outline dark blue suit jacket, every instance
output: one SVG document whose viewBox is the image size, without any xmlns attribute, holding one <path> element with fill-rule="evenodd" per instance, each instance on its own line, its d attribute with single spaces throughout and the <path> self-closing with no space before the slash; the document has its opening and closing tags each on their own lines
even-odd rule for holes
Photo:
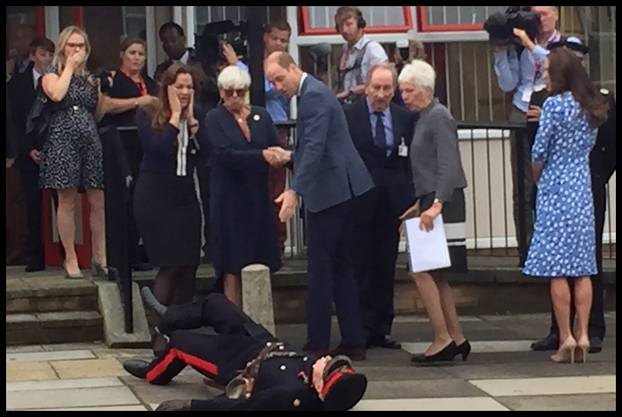
<svg viewBox="0 0 622 417">
<path fill-rule="evenodd" d="M 342 107 L 334 95 L 326 85 L 312 76 L 308 74 L 303 83 L 298 103 L 297 133 L 298 137 L 295 151 L 293 155 L 294 169 L 292 188 L 303 197 L 306 209 L 312 212 L 318 212 L 342 203 L 373 188 L 374 183 L 366 167 L 353 144 Z"/>
</svg>

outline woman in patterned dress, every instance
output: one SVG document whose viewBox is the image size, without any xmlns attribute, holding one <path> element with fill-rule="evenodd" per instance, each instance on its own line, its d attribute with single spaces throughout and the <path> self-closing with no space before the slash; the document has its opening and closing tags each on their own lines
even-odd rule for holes
<svg viewBox="0 0 622 417">
<path fill-rule="evenodd" d="M 52 102 L 52 112 L 47 136 L 42 149 L 41 160 L 40 184 L 42 188 L 56 189 L 58 196 L 57 228 L 65 251 L 64 269 L 68 278 L 82 278 L 74 246 L 75 227 L 74 216 L 76 199 L 79 188 L 85 189 L 90 206 L 90 227 L 92 235 L 93 265 L 98 276 L 107 274 L 105 240 L 102 148 L 95 122 L 103 116 L 104 108 L 98 86 L 93 77 L 88 73 L 86 65 L 91 49 L 86 32 L 75 26 L 69 26 L 60 33 L 53 62 L 42 79 L 43 90 Z"/>
<path fill-rule="evenodd" d="M 579 59 L 571 52 L 563 48 L 557 48 L 549 54 L 544 66 L 545 72 L 544 76 L 550 95 L 543 105 L 540 122 L 532 150 L 532 165 L 533 177 L 538 185 L 536 201 L 536 222 L 533 236 L 523 271 L 527 275 L 552 278 L 550 288 L 553 307 L 559 328 L 559 350 L 550 358 L 555 362 L 573 362 L 577 351 L 584 363 L 589 346 L 588 325 L 592 296 L 590 276 L 596 274 L 594 211 L 590 179 L 589 156 L 597 135 L 597 129 L 607 118 L 607 103 L 592 84 Z M 570 319 L 570 287 L 567 279 L 573 279 L 575 307 L 577 313 L 578 331 L 573 335 Z"/>
</svg>

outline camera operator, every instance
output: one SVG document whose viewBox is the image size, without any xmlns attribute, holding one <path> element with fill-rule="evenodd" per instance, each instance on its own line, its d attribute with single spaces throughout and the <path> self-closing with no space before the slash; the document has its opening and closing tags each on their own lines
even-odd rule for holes
<svg viewBox="0 0 622 417">
<path fill-rule="evenodd" d="M 516 45 L 516 39 L 509 46 L 497 45 L 493 46 L 494 56 L 494 67 L 499 87 L 505 92 L 513 92 L 512 99 L 512 105 L 507 120 L 512 123 L 526 123 L 532 92 L 544 89 L 543 70 L 544 60 L 535 59 L 534 55 L 527 47 L 519 51 L 520 45 Z M 510 155 L 512 168 L 514 220 L 517 234 L 519 230 L 518 218 L 520 210 L 524 210 L 526 241 L 528 247 L 533 231 L 534 219 L 533 215 L 535 187 L 531 172 L 530 154 L 533 138 L 528 135 L 523 135 L 521 140 L 513 133 L 510 139 L 511 148 Z M 557 6 L 535 6 L 530 9 L 539 16 L 539 24 L 535 41 L 540 47 L 545 48 L 551 43 L 560 41 L 561 36 L 556 27 L 559 15 Z M 518 181 L 524 181 L 524 207 L 519 207 Z M 522 147 L 522 160 L 518 162 L 516 155 L 518 146 Z M 523 178 L 518 178 L 518 163 L 523 167 Z M 514 28 L 513 34 L 522 33 L 523 37 L 528 37 L 525 31 Z M 519 248 L 522 254 L 527 249 Z"/>
</svg>

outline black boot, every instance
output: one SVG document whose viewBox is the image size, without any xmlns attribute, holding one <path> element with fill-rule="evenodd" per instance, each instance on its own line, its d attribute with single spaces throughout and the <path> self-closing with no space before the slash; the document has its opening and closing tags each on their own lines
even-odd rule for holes
<svg viewBox="0 0 622 417">
<path fill-rule="evenodd" d="M 130 359 L 123 362 L 123 368 L 129 373 L 138 378 L 145 379 L 147 373 L 149 369 L 149 362 L 139 359 Z"/>
</svg>

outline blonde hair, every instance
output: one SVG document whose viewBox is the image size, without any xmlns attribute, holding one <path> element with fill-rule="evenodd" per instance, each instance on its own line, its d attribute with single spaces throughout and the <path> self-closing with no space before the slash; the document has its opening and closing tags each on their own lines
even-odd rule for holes
<svg viewBox="0 0 622 417">
<path fill-rule="evenodd" d="M 89 78 L 90 82 L 95 83 L 86 67 L 86 65 L 91 51 L 91 47 L 87 33 L 77 26 L 72 25 L 65 27 L 60 33 L 56 45 L 56 49 L 52 63 L 56 68 L 58 74 L 61 74 L 65 65 L 65 60 L 64 49 L 70 36 L 74 34 L 79 34 L 84 38 L 85 46 L 85 59 L 78 69 L 74 73 L 75 75 Z"/>
</svg>

